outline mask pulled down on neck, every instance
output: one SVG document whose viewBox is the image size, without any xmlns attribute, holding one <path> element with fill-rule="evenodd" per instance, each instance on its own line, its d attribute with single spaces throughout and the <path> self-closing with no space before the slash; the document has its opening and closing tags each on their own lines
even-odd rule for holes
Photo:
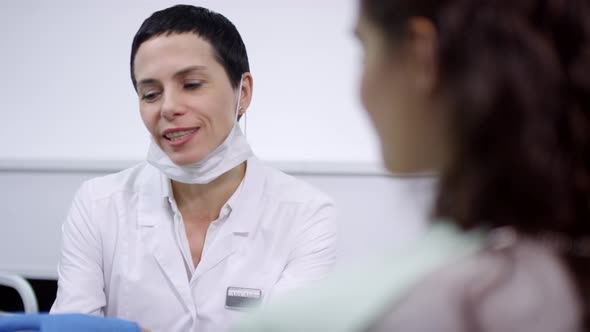
<svg viewBox="0 0 590 332">
<path fill-rule="evenodd" d="M 190 184 L 207 184 L 244 162 L 254 154 L 240 128 L 238 121 L 238 116 L 242 87 L 242 82 L 240 82 L 238 98 L 234 120 L 234 125 L 223 142 L 202 160 L 192 164 L 183 166 L 175 164 L 152 138 L 147 157 L 148 163 L 157 168 L 170 179 L 178 182 Z"/>
</svg>

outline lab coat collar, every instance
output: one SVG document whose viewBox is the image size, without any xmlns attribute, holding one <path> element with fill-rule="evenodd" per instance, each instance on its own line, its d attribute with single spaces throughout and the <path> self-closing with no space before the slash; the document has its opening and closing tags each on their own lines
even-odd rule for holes
<svg viewBox="0 0 590 332">
<path fill-rule="evenodd" d="M 224 227 L 225 229 L 230 228 L 231 232 L 239 236 L 247 236 L 255 232 L 258 223 L 258 219 L 253 217 L 259 214 L 258 208 L 261 203 L 266 185 L 266 174 L 265 165 L 255 157 L 250 157 L 247 162 L 247 166 L 245 176 L 236 193 L 227 201 L 231 209 L 232 218 L 231 227 Z M 154 226 L 165 220 L 167 221 L 171 218 L 162 218 L 161 212 L 170 209 L 168 198 L 171 194 L 171 188 L 170 183 L 160 171 L 148 164 L 146 164 L 144 181 L 140 183 L 139 196 L 139 208 L 140 216 L 137 220 L 138 226 Z M 146 213 L 155 209 L 160 213 Z"/>
<path fill-rule="evenodd" d="M 266 184 L 266 179 L 265 166 L 255 157 L 250 157 L 247 162 L 246 174 L 242 183 L 238 198 L 233 202 L 232 211 L 230 218 L 229 227 L 234 234 L 240 236 L 247 236 L 255 232 L 259 220 L 255 217 L 260 215 L 261 202 Z"/>
<path fill-rule="evenodd" d="M 229 256 L 235 252 L 242 246 L 246 244 L 249 237 L 255 233 L 258 224 L 261 206 L 261 202 L 266 182 L 264 170 L 264 165 L 257 159 L 253 157 L 248 160 L 246 172 L 242 185 L 241 193 L 235 203 L 234 208 L 211 246 L 203 257 L 193 276 L 196 279 L 206 272 L 210 270 L 223 261 Z"/>
<path fill-rule="evenodd" d="M 165 182 L 161 180 L 161 172 L 151 165 L 146 163 L 142 173 L 138 182 L 138 186 L 137 190 L 138 194 L 138 213 L 137 222 L 138 226 L 155 226 L 165 220 L 169 220 L 169 214 L 167 214 L 169 208 L 168 199 L 167 200 L 169 190 L 166 186 Z"/>
<path fill-rule="evenodd" d="M 141 240 L 151 252 L 155 258 L 163 273 L 173 286 L 175 294 L 188 312 L 194 313 L 195 309 L 191 295 L 190 286 L 186 277 L 186 274 L 183 257 L 179 253 L 177 244 L 174 235 L 172 218 L 169 203 L 165 197 L 157 190 L 159 182 L 154 183 L 157 174 L 148 173 L 145 185 L 139 192 L 137 218 Z M 151 166 L 147 166 L 145 171 L 149 172 L 153 171 L 160 172 Z M 150 182 L 151 177 L 151 186 L 149 186 Z"/>
<path fill-rule="evenodd" d="M 171 181 L 163 172 L 159 172 L 160 183 L 159 190 L 163 198 L 167 199 L 170 203 L 173 209 L 177 212 L 176 202 L 174 197 L 173 192 Z M 242 181 L 234 193 L 230 197 L 224 205 L 222 209 L 228 208 L 230 212 L 233 210 L 235 202 L 240 198 L 238 198 L 242 191 L 244 180 Z"/>
<path fill-rule="evenodd" d="M 247 236 L 255 231 L 258 221 L 254 216 L 258 214 L 257 210 L 263 195 L 266 182 L 265 165 L 255 157 L 251 157 L 247 161 L 246 173 L 242 182 L 234 195 L 232 195 L 226 204 L 230 207 L 232 215 L 239 215 L 240 217 L 232 218 L 231 227 L 223 227 L 228 228 L 239 236 Z M 158 173 L 156 174 L 149 174 L 148 177 L 158 182 L 146 181 L 144 188 L 140 190 L 144 199 L 140 203 L 152 204 L 148 202 L 159 197 L 158 201 L 167 202 L 172 196 L 172 190 L 170 181 L 158 170 L 150 165 L 148 165 L 149 171 Z M 141 218 L 138 222 L 140 226 L 153 226 L 158 221 L 152 218 Z"/>
<path fill-rule="evenodd" d="M 145 180 L 139 192 L 138 213 L 138 224 L 142 233 L 142 238 L 151 251 L 163 271 L 174 287 L 178 296 L 191 313 L 195 310 L 191 295 L 190 286 L 186 276 L 183 258 L 179 253 L 177 244 L 172 231 L 173 223 L 168 196 L 170 192 L 163 184 L 160 171 L 148 164 L 145 170 Z M 209 254 L 203 257 L 194 275 L 195 279 L 221 262 L 245 244 L 250 236 L 254 234 L 258 225 L 260 212 L 266 181 L 265 167 L 256 157 L 248 158 L 246 173 L 236 200 L 232 212 L 209 250 Z"/>
</svg>

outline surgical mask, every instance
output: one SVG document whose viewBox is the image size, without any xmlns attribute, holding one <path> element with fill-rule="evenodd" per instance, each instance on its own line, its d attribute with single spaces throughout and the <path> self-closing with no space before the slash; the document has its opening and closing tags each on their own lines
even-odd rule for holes
<svg viewBox="0 0 590 332">
<path fill-rule="evenodd" d="M 242 87 L 242 82 L 240 82 L 238 101 L 235 113 L 234 124 L 228 135 L 222 143 L 202 160 L 193 164 L 181 166 L 174 163 L 152 138 L 149 149 L 147 159 L 148 163 L 157 168 L 169 178 L 178 182 L 190 184 L 207 184 L 244 162 L 253 155 L 252 151 L 238 124 L 238 118 Z"/>
</svg>

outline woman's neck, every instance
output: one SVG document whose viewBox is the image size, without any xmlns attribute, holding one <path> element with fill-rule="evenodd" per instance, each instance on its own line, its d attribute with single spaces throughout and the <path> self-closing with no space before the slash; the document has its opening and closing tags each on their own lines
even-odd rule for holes
<svg viewBox="0 0 590 332">
<path fill-rule="evenodd" d="M 207 219 L 211 221 L 218 218 L 220 211 L 223 206 L 235 192 L 244 178 L 246 170 L 246 161 L 230 170 L 208 184 L 190 184 L 182 183 L 171 180 L 173 194 L 179 209 L 186 220 L 189 215 L 193 217 L 189 219 Z"/>
</svg>

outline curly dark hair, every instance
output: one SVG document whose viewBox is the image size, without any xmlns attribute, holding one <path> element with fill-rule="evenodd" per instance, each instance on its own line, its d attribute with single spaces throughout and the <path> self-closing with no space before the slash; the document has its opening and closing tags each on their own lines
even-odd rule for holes
<svg viewBox="0 0 590 332">
<path fill-rule="evenodd" d="M 431 20 L 438 30 L 437 61 L 439 66 L 437 92 L 449 97 L 454 106 L 449 111 L 454 151 L 450 165 L 442 171 L 435 216 L 451 220 L 466 229 L 484 225 L 494 227 L 511 226 L 523 235 L 537 236 L 549 233 L 565 237 L 573 243 L 590 240 L 590 0 L 361 0 L 362 13 L 390 39 L 399 41 L 410 17 L 422 17 Z M 590 256 L 563 251 L 562 256 L 579 290 L 585 327 L 590 329 Z"/>
</svg>

